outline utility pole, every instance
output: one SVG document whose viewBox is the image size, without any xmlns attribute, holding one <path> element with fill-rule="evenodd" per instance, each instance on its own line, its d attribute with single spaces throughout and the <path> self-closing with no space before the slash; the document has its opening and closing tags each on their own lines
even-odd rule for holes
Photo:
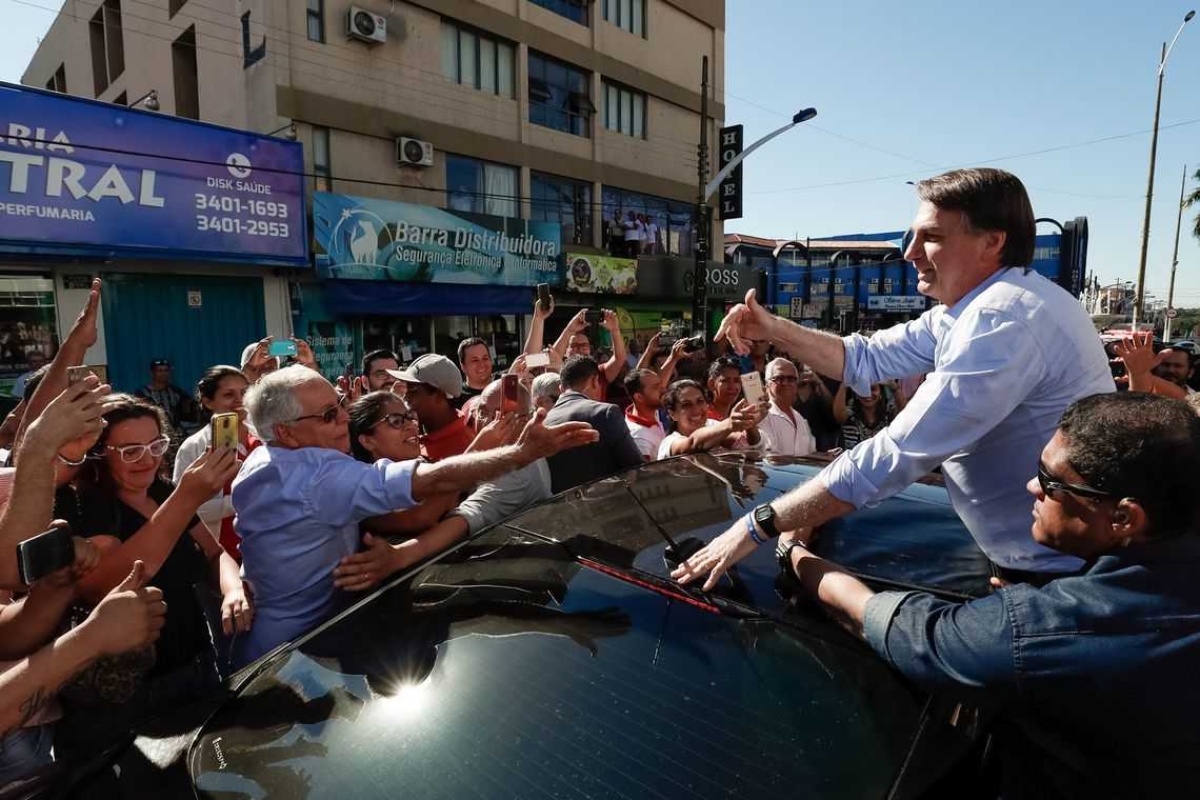
<svg viewBox="0 0 1200 800">
<path fill-rule="evenodd" d="M 1167 315 L 1164 325 L 1164 334 L 1163 338 L 1166 343 L 1170 343 L 1172 323 L 1171 313 L 1174 313 L 1173 295 L 1176 272 L 1178 261 L 1178 253 L 1182 215 L 1187 173 L 1187 167 L 1185 163 L 1181 180 L 1181 188 L 1174 245 L 1167 303 Z"/>
<path fill-rule="evenodd" d="M 707 201 L 706 187 L 708 172 L 708 55 L 702 57 L 700 132 L 698 151 L 698 195 L 694 212 L 695 224 L 694 264 L 692 286 L 692 308 L 694 333 L 707 339 L 708 330 L 707 313 L 707 264 L 710 249 L 711 217 Z"/>
</svg>

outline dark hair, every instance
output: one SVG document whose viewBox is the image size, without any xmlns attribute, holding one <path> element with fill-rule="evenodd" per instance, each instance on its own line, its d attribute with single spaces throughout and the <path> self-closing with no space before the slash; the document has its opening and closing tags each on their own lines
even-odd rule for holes
<svg viewBox="0 0 1200 800">
<path fill-rule="evenodd" d="M 645 376 L 658 374 L 652 370 L 644 369 L 636 369 L 629 372 L 624 379 L 624 386 L 631 400 L 634 395 L 643 391 L 643 386 L 642 381 Z"/>
<path fill-rule="evenodd" d="M 600 374 L 599 366 L 595 359 L 590 356 L 577 355 L 567 359 L 559 373 L 562 385 L 569 389 L 577 390 L 585 384 L 593 377 Z"/>
<path fill-rule="evenodd" d="M 372 365 L 374 361 L 382 359 L 390 359 L 399 363 L 396 354 L 389 350 L 385 349 L 377 349 L 366 354 L 363 358 L 361 366 L 362 368 L 361 373 L 364 378 L 370 375 Z"/>
<path fill-rule="evenodd" d="M 1151 536 L 1195 531 L 1200 518 L 1200 494 L 1195 491 L 1196 476 L 1200 474 L 1200 418 L 1186 402 L 1138 392 L 1092 395 L 1074 403 L 1065 412 L 1058 428 L 1066 442 L 1067 460 L 1091 487 L 1122 497 L 1136 498 L 1150 518 Z"/>
<path fill-rule="evenodd" d="M 1001 266 L 1028 266 L 1033 260 L 1036 229 L 1032 207 L 1026 189 L 1016 176 L 1002 170 L 991 168 L 971 168 L 954 170 L 919 182 L 916 187 L 919 198 L 941 209 L 962 212 L 971 229 L 978 231 L 999 231 L 1007 234 L 1001 257 Z"/>
<path fill-rule="evenodd" d="M 123 393 L 115 393 L 105 398 L 104 404 L 107 409 L 103 415 L 105 425 L 96 444 L 91 452 L 98 457 L 104 453 L 108 438 L 115 425 L 126 421 L 145 418 L 156 420 L 160 435 L 170 436 L 172 430 L 166 413 L 159 407 L 135 396 Z M 112 490 L 111 476 L 103 458 L 92 458 L 91 482 L 107 490 Z M 90 471 L 85 470 L 81 477 Z"/>
<path fill-rule="evenodd" d="M 154 370 L 156 367 L 165 366 L 171 369 L 172 365 L 169 359 L 153 359 L 150 363 L 150 370 Z"/>
<path fill-rule="evenodd" d="M 376 460 L 359 441 L 358 437 L 369 432 L 381 422 L 385 416 L 388 405 L 393 402 L 403 404 L 402 399 L 390 391 L 382 390 L 366 394 L 348 408 L 349 424 L 349 433 L 352 452 L 356 459 L 369 463 Z"/>
<path fill-rule="evenodd" d="M 22 399 L 28 400 L 32 398 L 37 389 L 53 364 L 47 363 L 30 373 L 26 380 L 25 386 L 23 392 Z"/>
<path fill-rule="evenodd" d="M 732 369 L 741 374 L 741 366 L 737 360 L 727 356 L 717 357 L 710 365 L 708 372 L 708 379 L 713 380 L 719 377 L 721 372 L 727 369 Z"/>
<path fill-rule="evenodd" d="M 699 391 L 705 397 L 705 390 L 697 381 L 690 379 L 682 379 L 672 382 L 664 394 L 662 403 L 663 407 L 666 411 L 671 412 L 675 410 L 679 402 L 683 390 L 689 388 L 693 388 Z"/>
<path fill-rule="evenodd" d="M 230 365 L 215 365 L 207 369 L 196 384 L 196 397 L 204 414 L 211 418 L 211 413 L 204 405 L 204 400 L 213 400 L 223 380 L 229 377 L 238 377 L 249 383 L 249 381 L 241 370 Z"/>
<path fill-rule="evenodd" d="M 457 349 L 458 361 L 461 366 L 464 363 L 466 351 L 473 346 L 482 345 L 486 348 L 487 344 L 483 339 L 476 337 L 469 337 L 460 341 Z"/>
</svg>

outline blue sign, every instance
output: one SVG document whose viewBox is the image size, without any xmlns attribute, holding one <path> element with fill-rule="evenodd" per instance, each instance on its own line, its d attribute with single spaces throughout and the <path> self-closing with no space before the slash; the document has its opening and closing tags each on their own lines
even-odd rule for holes
<svg viewBox="0 0 1200 800">
<path fill-rule="evenodd" d="M 307 242 L 301 145 L 266 136 L 0 83 L 0 247 L 23 252 L 33 249 L 91 253 L 114 253 L 288 264 L 307 264 Z"/>
<path fill-rule="evenodd" d="M 319 275 L 328 278 L 509 286 L 535 286 L 540 283 L 561 285 L 561 225 L 556 224 L 442 209 L 430 206 L 317 192 L 313 196 L 315 260 Z"/>
</svg>

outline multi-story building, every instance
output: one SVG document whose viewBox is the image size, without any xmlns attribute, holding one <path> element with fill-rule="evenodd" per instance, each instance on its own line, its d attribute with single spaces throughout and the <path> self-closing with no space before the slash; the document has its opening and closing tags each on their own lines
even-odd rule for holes
<svg viewBox="0 0 1200 800">
<path fill-rule="evenodd" d="M 659 231 L 642 245 L 639 289 L 620 298 L 623 319 L 636 328 L 654 315 L 683 315 L 689 303 L 682 286 L 691 253 L 701 102 L 701 57 L 709 58 L 708 136 L 713 143 L 724 118 L 724 0 L 239 0 L 67 0 L 22 78 L 25 84 L 120 104 L 139 103 L 173 114 L 257 132 L 296 137 L 303 145 L 309 192 L 354 197 L 385 207 L 391 236 L 419 204 L 461 213 L 556 225 L 561 251 L 588 256 L 626 250 L 613 218 L 642 213 Z M 318 268 L 319 282 L 293 275 L 289 302 L 305 333 L 338 341 L 338 359 L 376 346 L 389 346 L 414 356 L 468 334 L 491 336 L 501 355 L 514 349 L 530 307 L 530 286 L 398 275 L 381 267 L 360 281 Z M 562 312 L 597 302 L 578 279 L 555 292 Z M 330 243 L 321 241 L 323 221 L 315 218 L 317 265 Z"/>
</svg>

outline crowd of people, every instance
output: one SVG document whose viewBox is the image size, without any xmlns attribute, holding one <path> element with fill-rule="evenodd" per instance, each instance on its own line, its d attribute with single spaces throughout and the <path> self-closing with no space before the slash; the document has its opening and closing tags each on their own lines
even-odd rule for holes
<svg viewBox="0 0 1200 800">
<path fill-rule="evenodd" d="M 369 591 L 473 534 L 554 494 L 659 459 L 724 449 L 767 458 L 823 454 L 830 463 L 817 479 L 757 509 L 678 567 L 674 577 L 712 587 L 726 568 L 775 536 L 784 568 L 897 669 L 927 683 L 995 684 L 1017 696 L 1042 675 L 1075 674 L 1061 663 L 1079 642 L 1044 651 L 1035 670 L 1004 660 L 1030 636 L 1047 641 L 1106 603 L 1125 615 L 1108 638 L 1144 636 L 1160 607 L 1137 593 L 1150 585 L 1111 577 L 1132 563 L 1171 587 L 1182 578 L 1131 556 L 1176 533 L 1196 534 L 1195 500 L 1163 501 L 1163 492 L 1188 492 L 1157 463 L 1175 453 L 1193 480 L 1200 466 L 1199 419 L 1180 399 L 1200 409 L 1191 354 L 1133 335 L 1104 350 L 1077 302 L 1033 273 L 1004 266 L 1029 262 L 1033 219 L 1020 182 L 994 169 L 921 183 L 922 209 L 909 250 L 925 292 L 943 303 L 919 319 L 872 336 L 834 337 L 774 318 L 751 295 L 728 315 L 716 342 L 654 335 L 636 359 L 628 355 L 615 312 L 579 312 L 551 344 L 545 338 L 554 300 L 535 302 L 523 354 L 498 375 L 486 341 L 466 337 L 453 355 L 426 354 L 405 365 L 389 350 L 372 351 L 335 383 L 324 378 L 302 339 L 288 364 L 270 354 L 272 338 L 247 344 L 237 365 L 214 365 L 199 378 L 193 395 L 173 385 L 170 362 L 154 361 L 149 384 L 135 395 L 114 393 L 95 376 L 72 374 L 95 341 L 100 281 L 55 358 L 26 380 L 26 397 L 2 427 L 11 450 L 0 476 L 0 786 L 61 759 L 92 754 L 117 730 L 212 691 L 232 672 L 313 629 Z M 808 537 L 825 522 L 891 495 L 933 469 L 942 472 L 952 503 L 995 569 L 996 598 L 959 610 L 917 594 L 875 593 L 807 550 Z M 57 525 L 73 534 L 74 562 L 29 586 L 22 581 L 12 546 Z M 1166 643 L 1120 659 L 1121 668 L 1170 682 L 1182 674 Z M 1182 588 L 1171 609 L 1182 636 L 1196 638 L 1200 605 Z M 238 420 L 236 439 L 217 445 L 208 418 L 233 414 Z M 612 349 L 601 354 L 594 327 L 606 329 Z M 1187 564 L 1197 550 L 1185 547 L 1172 557 Z M 1096 557 L 1116 550 L 1121 557 L 1097 567 Z M 1030 536 L 1029 494 L 1037 521 Z"/>
</svg>

